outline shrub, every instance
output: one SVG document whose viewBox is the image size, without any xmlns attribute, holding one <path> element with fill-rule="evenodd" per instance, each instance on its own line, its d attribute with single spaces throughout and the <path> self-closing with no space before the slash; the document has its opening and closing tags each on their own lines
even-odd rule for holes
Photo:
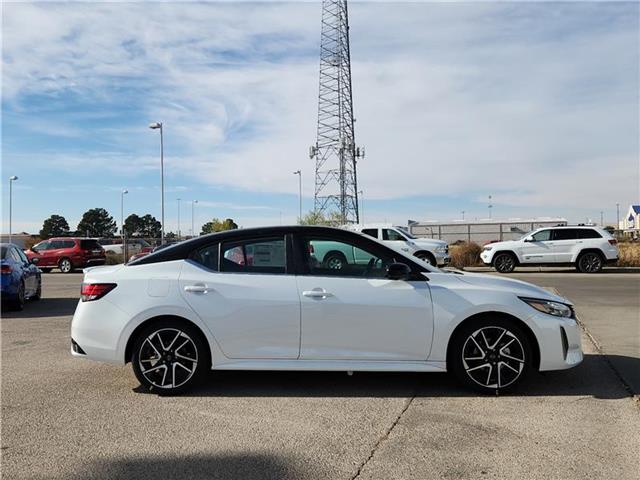
<svg viewBox="0 0 640 480">
<path fill-rule="evenodd" d="M 461 269 L 467 267 L 481 265 L 480 254 L 482 250 L 481 246 L 472 242 L 464 242 L 450 246 L 451 266 Z"/>
<path fill-rule="evenodd" d="M 621 242 L 619 244 L 620 256 L 617 265 L 624 267 L 640 267 L 640 243 L 636 242 Z"/>
<path fill-rule="evenodd" d="M 108 265 L 115 265 L 124 263 L 123 260 L 123 255 L 121 254 L 116 254 L 111 252 L 107 252 L 106 255 L 106 260 L 105 264 Z"/>
</svg>

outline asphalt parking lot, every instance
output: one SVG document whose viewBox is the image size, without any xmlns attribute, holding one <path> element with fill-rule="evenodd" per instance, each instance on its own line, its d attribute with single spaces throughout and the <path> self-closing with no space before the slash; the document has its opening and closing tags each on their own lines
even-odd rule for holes
<svg viewBox="0 0 640 480">
<path fill-rule="evenodd" d="M 575 301 L 580 317 L 597 345 L 584 335 L 585 360 L 577 369 L 534 375 L 529 383 L 508 396 L 484 397 L 464 391 L 446 374 L 377 374 L 233 372 L 210 373 L 208 384 L 186 396 L 163 398 L 141 392 L 130 367 L 110 366 L 72 358 L 69 353 L 69 326 L 78 296 L 82 274 L 44 274 L 44 299 L 28 304 L 24 312 L 2 315 L 2 477 L 9 479 L 168 479 L 357 479 L 494 478 L 559 479 L 592 478 L 636 479 L 640 470 L 640 403 L 631 393 L 636 387 L 632 374 L 640 370 L 638 347 L 638 294 L 640 275 L 624 274 L 583 275 L 564 272 L 544 274 L 523 272 L 513 276 L 556 290 Z"/>
</svg>

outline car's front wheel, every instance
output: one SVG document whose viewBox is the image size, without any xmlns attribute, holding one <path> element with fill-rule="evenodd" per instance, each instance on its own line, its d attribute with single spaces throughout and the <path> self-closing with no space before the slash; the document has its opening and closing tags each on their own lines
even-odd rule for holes
<svg viewBox="0 0 640 480">
<path fill-rule="evenodd" d="M 140 383 L 149 390 L 160 395 L 173 395 L 181 393 L 193 387 L 200 379 L 210 364 L 208 351 L 199 332 L 194 328 L 184 323 L 171 320 L 159 320 L 141 331 L 135 342 L 131 359 L 134 372 Z"/>
<path fill-rule="evenodd" d="M 506 252 L 502 253 L 497 253 L 493 260 L 493 265 L 496 270 L 500 273 L 511 273 L 515 269 L 517 262 L 515 257 L 513 254 Z"/>
<path fill-rule="evenodd" d="M 508 390 L 514 387 L 528 375 L 532 368 L 533 360 L 532 348 L 526 334 L 516 325 L 506 319 L 484 319 L 462 327 L 453 339 L 448 361 L 454 374 L 467 386 L 486 393 L 491 393 Z"/>
<path fill-rule="evenodd" d="M 418 252 L 414 255 L 418 258 L 432 265 L 433 266 L 437 266 L 437 263 L 435 258 L 431 253 L 427 252 Z"/>
</svg>

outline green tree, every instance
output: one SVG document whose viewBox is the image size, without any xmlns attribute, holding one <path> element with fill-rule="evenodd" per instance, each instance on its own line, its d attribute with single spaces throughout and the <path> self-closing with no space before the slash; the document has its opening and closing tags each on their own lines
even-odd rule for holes
<svg viewBox="0 0 640 480">
<path fill-rule="evenodd" d="M 44 221 L 42 228 L 39 233 L 39 236 L 43 239 L 47 239 L 53 237 L 68 235 L 70 229 L 68 223 L 64 217 L 56 214 L 54 214 Z"/>
<path fill-rule="evenodd" d="M 221 222 L 218 218 L 213 218 L 212 221 L 205 223 L 202 227 L 201 235 L 229 230 L 237 229 L 238 225 L 232 219 L 228 218 Z"/>
<path fill-rule="evenodd" d="M 302 225 L 310 225 L 333 226 L 339 226 L 344 224 L 346 222 L 343 222 L 340 213 L 336 212 L 331 212 L 328 217 L 324 215 L 320 212 L 314 211 L 310 211 L 302 217 L 301 222 Z"/>
<path fill-rule="evenodd" d="M 109 213 L 104 208 L 93 208 L 84 213 L 81 220 L 78 225 L 77 229 L 78 235 L 87 235 L 93 237 L 113 237 L 116 231 L 116 223 Z"/>
<path fill-rule="evenodd" d="M 159 221 L 153 216 L 149 214 L 145 214 L 141 219 L 141 228 L 140 235 L 144 237 L 151 238 L 159 238 L 161 235 L 161 222 Z"/>
<path fill-rule="evenodd" d="M 131 214 L 124 220 L 124 228 L 128 236 L 140 236 L 142 229 L 142 218 L 136 214 Z"/>
</svg>

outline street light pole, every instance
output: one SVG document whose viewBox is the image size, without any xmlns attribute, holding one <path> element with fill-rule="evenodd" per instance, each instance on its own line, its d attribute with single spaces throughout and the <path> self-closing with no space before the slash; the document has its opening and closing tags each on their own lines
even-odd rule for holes
<svg viewBox="0 0 640 480">
<path fill-rule="evenodd" d="M 462 213 L 462 219 L 464 222 L 465 216 L 465 212 L 464 210 L 460 213 Z"/>
<path fill-rule="evenodd" d="M 13 242 L 12 241 L 12 182 L 18 180 L 18 177 L 14 175 L 9 178 L 9 185 L 10 189 L 9 202 L 9 243 Z"/>
<path fill-rule="evenodd" d="M 179 242 L 181 237 L 180 220 L 180 212 L 181 202 L 181 198 L 177 198 L 178 206 L 178 217 L 177 221 L 178 225 L 178 240 Z"/>
<path fill-rule="evenodd" d="M 121 235 L 122 245 L 123 259 L 126 263 L 127 253 L 127 248 L 125 232 L 124 225 L 124 195 L 129 193 L 127 189 L 123 189 L 121 192 Z"/>
<path fill-rule="evenodd" d="M 489 195 L 488 197 L 489 203 L 488 207 L 489 211 L 489 219 L 493 218 L 492 217 L 492 208 L 493 206 L 491 202 L 492 202 L 492 195 Z"/>
<path fill-rule="evenodd" d="M 617 221 L 616 226 L 616 230 L 620 230 L 620 217 L 619 208 L 620 204 L 618 203 L 616 203 L 616 215 Z"/>
<path fill-rule="evenodd" d="M 194 206 L 197 202 L 198 204 L 198 200 L 192 200 L 191 205 L 192 206 L 191 213 L 191 231 L 192 237 L 195 237 L 194 220 Z"/>
<path fill-rule="evenodd" d="M 603 216 L 603 211 L 601 211 L 600 214 L 600 226 L 603 226 L 604 225 Z"/>
<path fill-rule="evenodd" d="M 364 220 L 364 194 L 363 190 L 361 190 L 356 193 L 361 196 L 360 197 L 360 201 L 358 202 L 359 208 L 359 213 L 360 221 L 363 225 L 365 223 Z"/>
<path fill-rule="evenodd" d="M 299 216 L 298 223 L 301 224 L 302 222 L 302 179 L 301 170 L 298 170 L 293 172 L 294 175 L 298 175 L 299 179 Z"/>
<path fill-rule="evenodd" d="M 163 150 L 163 125 L 160 121 L 149 125 L 149 128 L 154 129 L 160 129 L 160 135 L 161 157 L 160 161 L 161 171 L 161 245 L 165 244 L 165 226 L 164 203 L 164 173 Z"/>
</svg>

